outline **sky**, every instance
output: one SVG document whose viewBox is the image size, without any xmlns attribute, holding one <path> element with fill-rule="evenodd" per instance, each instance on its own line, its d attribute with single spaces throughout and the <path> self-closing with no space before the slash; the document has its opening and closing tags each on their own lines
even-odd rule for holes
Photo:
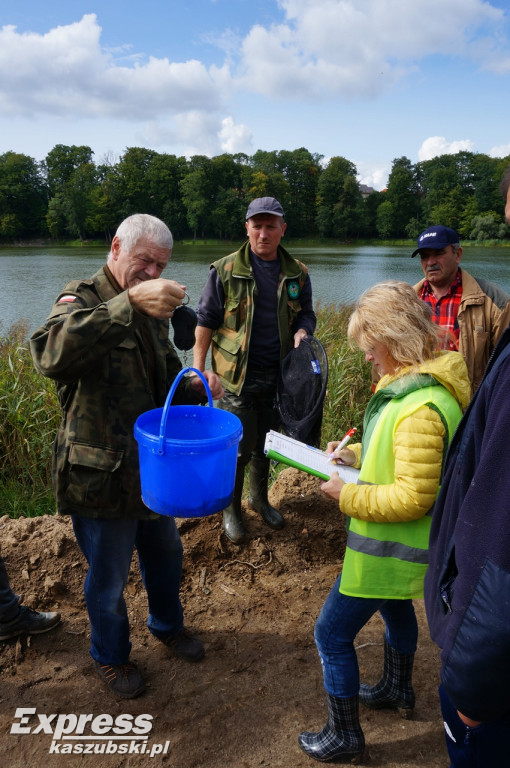
<svg viewBox="0 0 510 768">
<path fill-rule="evenodd" d="M 16 0 L 0 0 L 0 154 L 11 150 L 41 160 L 57 144 L 90 146 L 96 163 L 117 160 L 128 147 L 143 147 L 179 156 L 232 154 L 305 148 L 325 159 L 340 155 L 355 164 L 360 182 L 383 190 L 394 159 L 406 156 L 412 163 L 463 150 L 502 158 L 510 154 L 510 0 L 195 0 Z"/>
</svg>

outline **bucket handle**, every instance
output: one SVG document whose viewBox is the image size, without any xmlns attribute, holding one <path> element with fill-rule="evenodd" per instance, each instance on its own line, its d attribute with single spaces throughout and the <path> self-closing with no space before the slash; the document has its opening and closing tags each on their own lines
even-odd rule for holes
<svg viewBox="0 0 510 768">
<path fill-rule="evenodd" d="M 204 385 L 208 400 L 209 407 L 213 407 L 213 402 L 211 392 L 207 381 L 202 372 L 195 368 L 189 367 L 184 367 L 178 374 L 174 380 L 167 396 L 165 404 L 163 409 L 160 427 L 160 432 L 158 444 L 158 455 L 164 455 L 164 440 L 166 429 L 166 424 L 168 416 L 168 412 L 173 396 L 180 381 L 185 374 L 191 371 L 197 374 L 202 381 Z"/>
</svg>

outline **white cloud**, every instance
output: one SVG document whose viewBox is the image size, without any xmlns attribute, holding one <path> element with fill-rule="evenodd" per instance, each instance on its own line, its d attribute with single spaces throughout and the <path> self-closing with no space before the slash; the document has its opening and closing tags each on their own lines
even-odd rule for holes
<svg viewBox="0 0 510 768">
<path fill-rule="evenodd" d="M 138 56 L 131 57 L 130 66 L 118 64 L 112 53 L 106 53 L 100 46 L 101 29 L 94 14 L 87 14 L 79 22 L 54 28 L 44 35 L 32 33 L 19 34 L 14 26 L 4 26 L 0 31 L 0 107 L 3 114 L 30 116 L 36 113 L 50 113 L 56 116 L 65 116 L 71 113 L 76 116 L 117 117 L 132 120 L 141 120 L 185 110 L 212 110 L 221 108 L 230 79 L 228 69 L 207 68 L 196 59 L 181 63 L 151 57 L 146 60 Z"/>
<path fill-rule="evenodd" d="M 489 150 L 488 155 L 494 158 L 502 158 L 510 155 L 510 142 L 506 144 L 496 146 Z"/>
<path fill-rule="evenodd" d="M 357 163 L 358 177 L 359 184 L 364 184 L 377 190 L 380 191 L 387 186 L 389 175 L 392 167 L 387 165 L 371 167 L 364 163 Z"/>
<path fill-rule="evenodd" d="M 219 153 L 220 147 L 218 136 L 220 121 L 215 114 L 195 110 L 193 111 L 183 112 L 175 117 L 176 129 L 176 140 L 185 147 L 184 154 L 187 156 L 202 154 L 203 155 L 212 156 Z"/>
<path fill-rule="evenodd" d="M 427 138 L 422 144 L 418 152 L 418 161 L 425 161 L 444 154 L 455 154 L 461 151 L 473 152 L 475 148 L 474 142 L 468 139 L 453 141 L 447 141 L 445 137 L 436 136 Z"/>
<path fill-rule="evenodd" d="M 232 117 L 228 117 L 222 120 L 222 126 L 219 135 L 222 151 L 231 154 L 242 152 L 249 154 L 252 150 L 252 133 L 246 125 L 242 124 L 236 125 Z"/>
<path fill-rule="evenodd" d="M 503 11 L 482 0 L 276 0 L 284 15 L 283 23 L 268 25 L 254 24 L 243 39 L 228 28 L 214 37 L 224 59 L 223 66 L 209 66 L 196 59 L 178 62 L 133 50 L 128 39 L 110 50 L 101 45 L 102 31 L 95 14 L 87 14 L 74 23 L 55 27 L 44 34 L 18 32 L 15 26 L 0 27 L 0 115 L 13 125 L 18 118 L 32 125 L 50 120 L 56 136 L 58 126 L 85 123 L 89 126 L 122 125 L 122 141 L 130 141 L 133 134 L 142 145 L 201 154 L 252 150 L 252 127 L 264 121 L 266 129 L 272 112 L 267 99 L 276 100 L 285 107 L 290 100 L 304 102 L 302 118 L 308 125 L 321 118 L 313 106 L 320 101 L 329 103 L 337 116 L 345 100 L 375 100 L 420 66 L 429 57 L 457 57 L 490 67 L 501 74 L 510 70 L 510 56 Z M 473 148 L 472 142 L 429 138 L 419 152 L 435 154 Z M 369 186 L 382 186 L 383 168 L 366 173 Z M 243 98 L 252 111 L 243 113 L 243 124 L 234 114 Z"/>
<path fill-rule="evenodd" d="M 272 98 L 299 100 L 373 99 L 389 89 L 424 58 L 433 55 L 471 57 L 503 72 L 510 70 L 510 53 L 500 25 L 505 12 L 480 0 L 300 0 L 279 0 L 286 22 L 265 27 L 256 23 L 242 41 L 228 29 L 216 38 L 219 49 L 224 51 L 225 63 L 219 68 L 194 60 L 176 62 L 131 51 L 129 41 L 115 49 L 101 47 L 101 28 L 95 13 L 87 14 L 75 23 L 55 27 L 45 34 L 19 33 L 14 25 L 0 28 L 0 108 L 4 116 L 47 114 L 58 116 L 116 117 L 133 121 L 148 120 L 187 110 L 224 111 L 238 88 Z M 231 72 L 237 60 L 235 79 Z"/>
<path fill-rule="evenodd" d="M 273 98 L 299 99 L 344 97 L 349 98 L 373 98 L 391 87 L 425 57 L 434 55 L 470 57 L 478 63 L 503 66 L 508 59 L 508 47 L 499 30 L 505 12 L 480 0 L 320 0 L 280 0 L 279 4 L 285 11 L 287 22 L 267 28 L 255 25 L 244 40 L 242 73 L 249 89 Z M 473 44 L 475 33 L 481 30 L 486 34 L 492 45 Z"/>
</svg>

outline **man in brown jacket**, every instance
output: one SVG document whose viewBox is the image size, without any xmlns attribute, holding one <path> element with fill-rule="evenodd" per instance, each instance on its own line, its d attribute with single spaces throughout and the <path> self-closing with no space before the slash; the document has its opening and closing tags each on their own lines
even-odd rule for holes
<svg viewBox="0 0 510 768">
<path fill-rule="evenodd" d="M 424 279 L 414 286 L 420 298 L 431 306 L 433 321 L 445 328 L 446 334 L 444 346 L 450 349 L 458 349 L 465 359 L 472 388 L 472 394 L 476 391 L 490 356 L 500 336 L 510 321 L 510 297 L 495 284 L 480 278 L 475 278 L 459 266 L 462 255 L 462 249 L 457 232 L 449 227 L 439 225 L 430 227 L 418 236 L 418 246 L 411 256 L 420 255 Z"/>
</svg>

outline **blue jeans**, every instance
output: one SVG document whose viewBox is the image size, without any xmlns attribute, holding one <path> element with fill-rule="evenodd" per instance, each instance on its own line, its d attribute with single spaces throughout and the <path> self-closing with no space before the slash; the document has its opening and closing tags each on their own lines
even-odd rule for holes
<svg viewBox="0 0 510 768">
<path fill-rule="evenodd" d="M 3 558 L 0 555 L 0 621 L 6 622 L 11 620 L 16 617 L 19 612 L 19 596 L 14 593 L 11 588 L 8 576 Z"/>
<path fill-rule="evenodd" d="M 76 538 L 89 566 L 84 585 L 84 592 L 91 628 L 91 656 L 99 663 L 117 665 L 127 663 L 131 648 L 129 637 L 129 623 L 123 593 L 129 573 L 133 552 L 136 546 L 141 574 L 148 598 L 149 615 L 147 625 L 152 634 L 162 638 L 179 632 L 183 625 L 183 612 L 179 595 L 183 553 L 181 540 L 173 517 L 162 517 L 157 520 L 96 519 L 73 515 L 72 520 Z"/>
<path fill-rule="evenodd" d="M 314 635 L 322 666 L 325 690 L 331 695 L 340 698 L 357 695 L 360 686 L 358 661 L 354 646 L 354 639 L 362 628 L 376 612 L 380 612 L 386 626 L 386 639 L 389 645 L 402 654 L 415 653 L 417 645 L 418 627 L 412 600 L 399 600 L 371 599 L 347 596 L 339 592 L 341 575 L 339 575 L 323 606 L 315 625 Z"/>
<path fill-rule="evenodd" d="M 474 728 L 467 726 L 459 717 L 455 709 L 441 684 L 439 691 L 448 754 L 451 761 L 450 768 L 508 768 L 509 762 L 510 728 L 510 719 L 483 722 Z"/>
</svg>

